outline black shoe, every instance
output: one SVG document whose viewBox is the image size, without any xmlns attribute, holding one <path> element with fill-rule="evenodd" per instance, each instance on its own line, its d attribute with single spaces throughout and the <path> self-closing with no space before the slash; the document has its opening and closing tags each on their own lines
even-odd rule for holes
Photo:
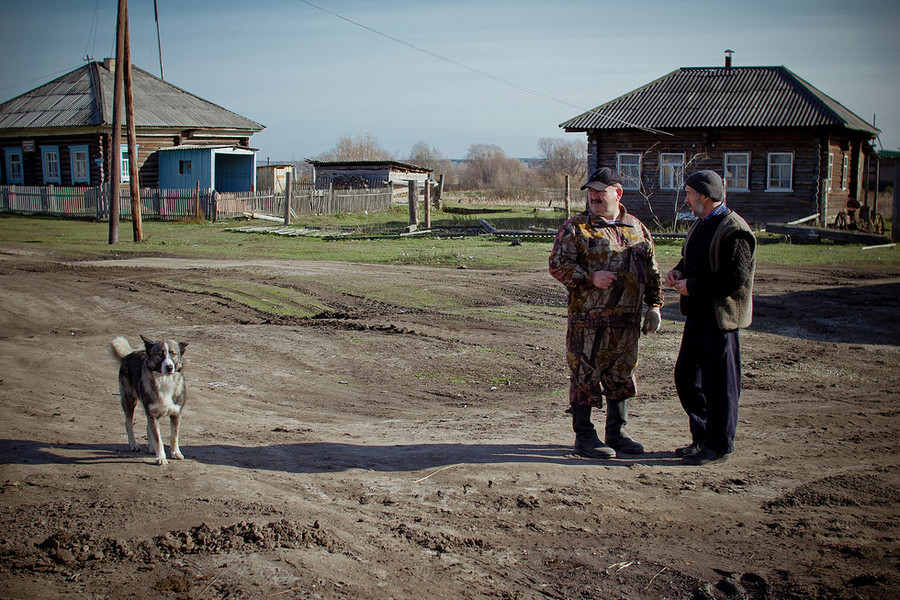
<svg viewBox="0 0 900 600">
<path fill-rule="evenodd" d="M 577 455 L 588 458 L 597 459 L 605 459 L 616 458 L 616 451 L 604 444 L 599 442 L 593 443 L 580 443 L 576 441 L 574 448 L 574 453 Z"/>
<path fill-rule="evenodd" d="M 675 451 L 675 457 L 686 457 L 695 455 L 701 451 L 704 446 L 702 442 L 693 442 L 689 445 L 684 447 L 677 448 Z"/>
<path fill-rule="evenodd" d="M 607 445 L 619 452 L 622 452 L 628 454 L 640 454 L 644 453 L 644 447 L 639 443 L 628 437 L 618 437 L 620 438 L 607 439 Z"/>
<path fill-rule="evenodd" d="M 708 448 L 704 448 L 695 454 L 683 457 L 682 462 L 688 465 L 704 465 L 716 462 L 723 462 L 729 459 L 731 455 L 730 453 L 718 453 Z"/>
</svg>

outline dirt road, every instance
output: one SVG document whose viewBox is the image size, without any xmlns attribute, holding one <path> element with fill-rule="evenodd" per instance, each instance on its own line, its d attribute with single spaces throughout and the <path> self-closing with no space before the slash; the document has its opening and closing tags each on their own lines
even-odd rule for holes
<svg viewBox="0 0 900 600">
<path fill-rule="evenodd" d="M 630 432 L 649 450 L 645 455 L 602 462 L 571 457 L 564 356 L 564 290 L 544 270 L 486 271 L 256 260 L 188 262 L 172 258 L 70 263 L 7 245 L 0 252 L 0 505 L 0 598 L 511 598 L 896 598 L 900 592 L 898 425 L 900 421 L 900 271 L 759 267 L 755 325 L 741 336 L 745 384 L 735 456 L 724 464 L 686 468 L 671 451 L 689 440 L 671 375 L 683 325 L 669 291 L 661 334 L 644 338 Z M 120 333 L 136 344 L 141 333 L 187 341 L 188 401 L 181 435 L 185 459 L 158 468 L 150 455 L 128 452 L 108 343 Z"/>
</svg>

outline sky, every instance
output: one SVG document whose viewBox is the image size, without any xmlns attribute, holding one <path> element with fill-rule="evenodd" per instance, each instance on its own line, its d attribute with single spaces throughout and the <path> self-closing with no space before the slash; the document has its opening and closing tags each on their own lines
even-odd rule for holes
<svg viewBox="0 0 900 600">
<path fill-rule="evenodd" d="M 784 66 L 883 131 L 875 148 L 900 150 L 900 4 L 894 0 L 715 0 L 255 0 L 158 0 L 159 44 L 152 0 L 132 0 L 128 3 L 132 64 L 159 77 L 161 71 L 166 81 L 267 127 L 250 139 L 261 163 L 311 159 L 334 148 L 340 137 L 368 134 L 401 161 L 422 141 L 448 158 L 463 158 L 474 144 L 496 145 L 513 158 L 537 157 L 540 138 L 584 139 L 584 134 L 564 133 L 559 124 L 682 67 L 724 66 L 726 48 L 734 51 L 733 66 Z M 118 0 L 0 0 L 0 101 L 6 101 L 83 65 L 86 56 L 98 60 L 113 56 Z"/>
</svg>

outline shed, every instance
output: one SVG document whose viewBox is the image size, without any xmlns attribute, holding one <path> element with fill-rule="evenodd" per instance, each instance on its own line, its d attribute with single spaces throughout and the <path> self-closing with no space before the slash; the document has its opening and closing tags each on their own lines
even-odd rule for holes
<svg viewBox="0 0 900 600">
<path fill-rule="evenodd" d="M 257 190 L 271 190 L 279 194 L 284 193 L 287 174 L 290 172 L 293 178 L 295 175 L 295 166 L 290 163 L 270 163 L 263 165 L 257 165 L 256 170 Z"/>
<path fill-rule="evenodd" d="M 160 174 L 159 189 L 192 189 L 198 184 L 201 189 L 214 189 L 219 192 L 255 191 L 256 187 L 255 149 L 227 146 L 182 145 L 159 149 L 159 166 Z"/>
<path fill-rule="evenodd" d="M 729 55 L 724 67 L 684 67 L 560 124 L 566 132 L 586 132 L 588 140 L 589 167 L 614 166 L 626 179 L 624 202 L 629 211 L 648 221 L 670 222 L 684 202 L 683 177 L 693 172 L 707 168 L 724 175 L 727 186 L 727 203 L 749 221 L 761 225 L 771 221 L 788 221 L 818 213 L 821 224 L 832 223 L 838 212 L 854 202 L 867 203 L 865 176 L 873 151 L 871 142 L 881 131 L 783 66 L 761 67 L 732 67 Z"/>
<path fill-rule="evenodd" d="M 423 189 L 426 183 L 430 181 L 433 170 L 412 164 L 395 161 L 309 161 L 314 170 L 313 178 L 315 189 L 339 188 L 378 188 L 390 185 L 393 189 L 394 200 L 400 202 L 407 200 L 409 181 L 414 181 L 419 189 Z"/>
</svg>

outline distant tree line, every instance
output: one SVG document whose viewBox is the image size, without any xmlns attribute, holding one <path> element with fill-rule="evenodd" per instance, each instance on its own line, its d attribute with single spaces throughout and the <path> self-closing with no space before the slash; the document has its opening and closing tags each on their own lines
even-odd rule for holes
<svg viewBox="0 0 900 600">
<path fill-rule="evenodd" d="M 460 160 L 449 160 L 436 148 L 421 140 L 413 145 L 407 157 L 399 157 L 385 149 L 375 137 L 367 133 L 353 137 L 346 135 L 340 138 L 333 148 L 314 158 L 321 161 L 397 160 L 433 170 L 435 178 L 443 175 L 446 189 L 467 190 L 493 190 L 499 193 L 527 194 L 529 190 L 553 189 L 560 190 L 564 189 L 566 175 L 570 177 L 570 186 L 574 189 L 586 178 L 587 160 L 587 145 L 585 140 L 566 140 L 551 138 L 541 138 L 538 142 L 539 156 L 535 159 L 525 160 L 508 156 L 499 146 L 481 143 L 471 145 L 465 157 Z"/>
</svg>

